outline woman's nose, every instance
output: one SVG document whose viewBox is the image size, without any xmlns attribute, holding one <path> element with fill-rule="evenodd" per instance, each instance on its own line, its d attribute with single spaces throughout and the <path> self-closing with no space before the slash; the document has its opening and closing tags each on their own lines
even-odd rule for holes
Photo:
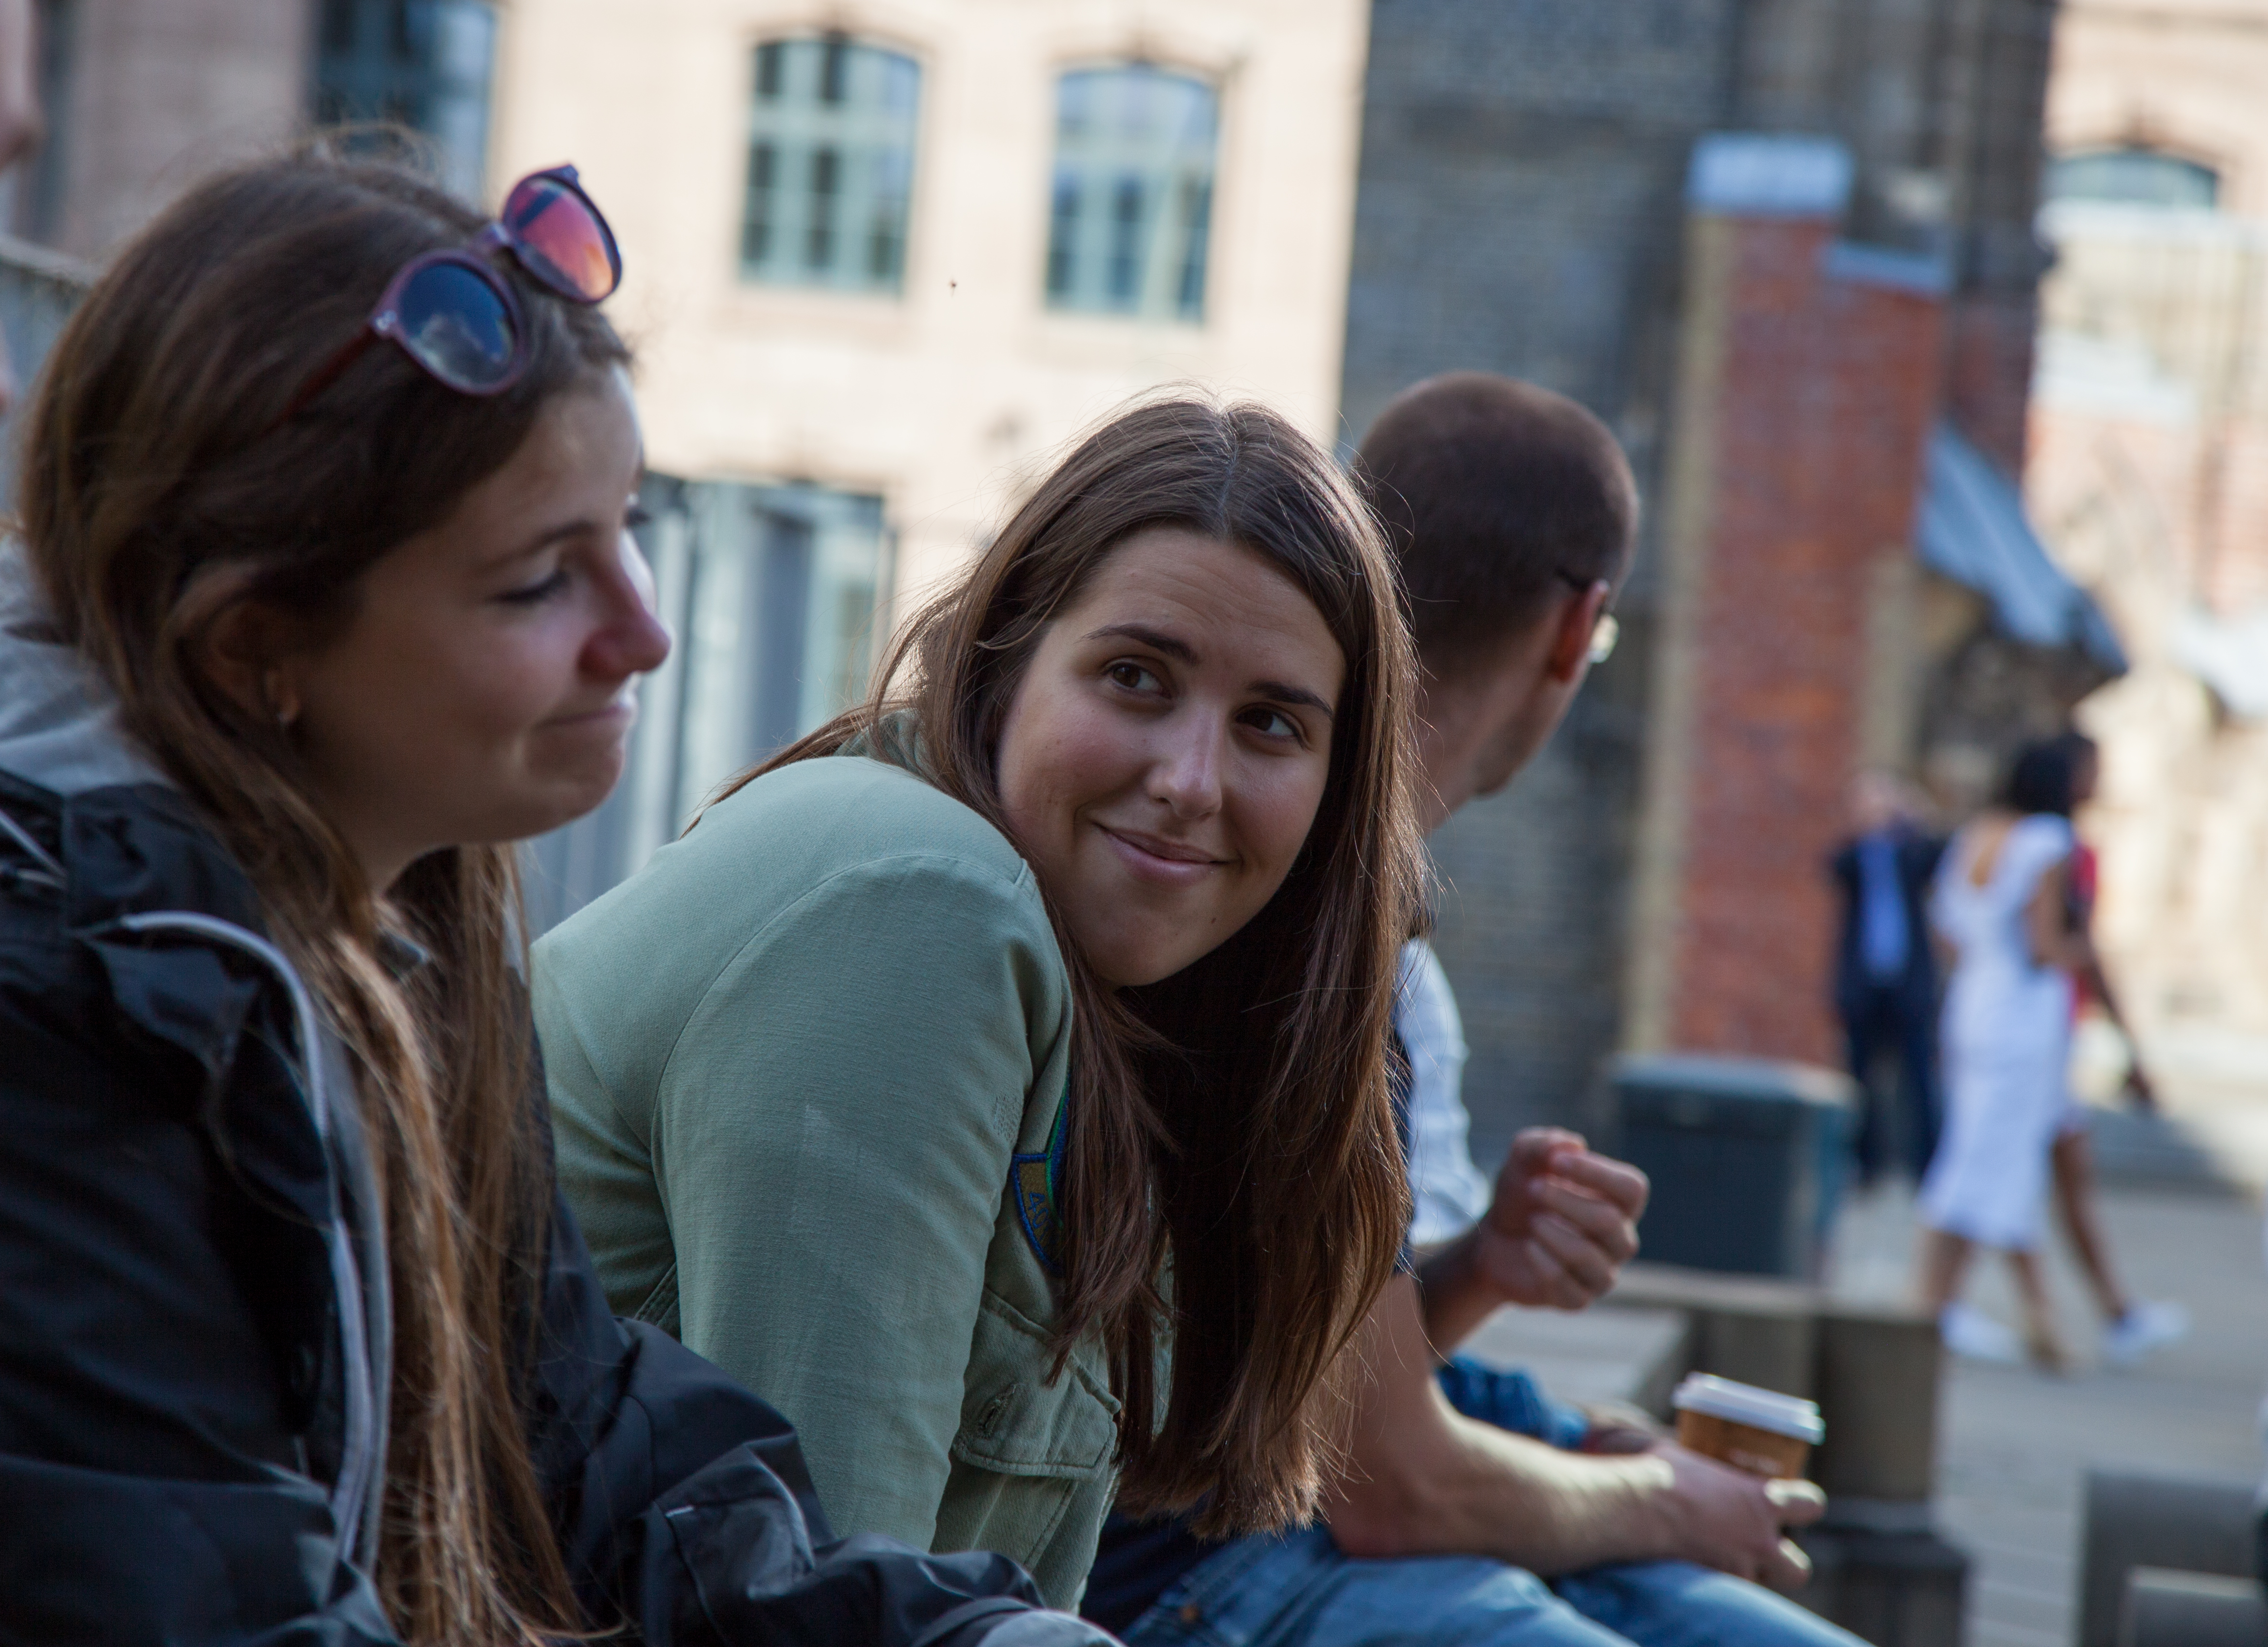
<svg viewBox="0 0 2268 1647">
<path fill-rule="evenodd" d="M 1203 818 L 1218 810 L 1221 803 L 1222 775 L 1226 728 L 1210 717 L 1190 713 L 1174 717 L 1162 730 L 1164 744 L 1152 767 L 1151 785 L 1152 797 L 1167 804 L 1178 818 Z"/>
<path fill-rule="evenodd" d="M 586 662 L 593 673 L 622 678 L 657 669 L 668 657 L 673 637 L 654 612 L 655 585 L 645 560 L 624 534 L 616 575 L 601 579 L 603 609 L 599 626 L 586 644 Z"/>
</svg>

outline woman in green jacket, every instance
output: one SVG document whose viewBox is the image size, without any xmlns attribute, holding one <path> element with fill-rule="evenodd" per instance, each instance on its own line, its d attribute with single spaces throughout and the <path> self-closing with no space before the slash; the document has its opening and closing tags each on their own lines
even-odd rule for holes
<svg viewBox="0 0 2268 1647">
<path fill-rule="evenodd" d="M 662 1325 L 791 1415 L 838 1523 L 937 1549 L 997 1548 L 1027 1565 L 1053 1604 L 1075 1605 L 1112 1496 L 1139 1511 L 1197 1510 L 1208 1533 L 1283 1526 L 1311 1512 L 1329 1449 L 1334 1361 L 1394 1263 L 1404 1198 L 1385 1066 L 1391 985 L 1419 879 L 1406 739 L 1411 659 L 1377 530 L 1327 454 L 1265 409 L 1169 401 L 1127 411 L 1090 435 L 1023 505 L 962 581 L 910 626 L 870 702 L 728 786 L 682 839 L 536 947 L 535 990 L 563 1175 L 616 1310 Z"/>
</svg>

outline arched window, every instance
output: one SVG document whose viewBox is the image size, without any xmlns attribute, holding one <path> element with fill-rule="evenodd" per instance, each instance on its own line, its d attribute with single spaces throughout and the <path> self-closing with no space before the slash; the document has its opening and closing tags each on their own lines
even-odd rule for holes
<svg viewBox="0 0 2268 1647">
<path fill-rule="evenodd" d="M 1045 283 L 1048 304 L 1057 309 L 1142 315 L 1196 322 L 1203 320 L 1218 122 L 1218 98 L 1213 87 L 1197 78 L 1140 63 L 1066 73 L 1059 79 L 1057 137 Z"/>
<path fill-rule="evenodd" d="M 749 280 L 895 294 L 902 289 L 921 71 L 911 57 L 839 35 L 765 41 L 756 48 L 740 258 L 742 276 Z"/>
<path fill-rule="evenodd" d="M 2181 157 L 2147 149 L 2130 147 L 2066 156 L 2051 162 L 2045 194 L 2050 201 L 2074 200 L 2211 210 L 2217 205 L 2219 175 L 2213 168 Z"/>
</svg>

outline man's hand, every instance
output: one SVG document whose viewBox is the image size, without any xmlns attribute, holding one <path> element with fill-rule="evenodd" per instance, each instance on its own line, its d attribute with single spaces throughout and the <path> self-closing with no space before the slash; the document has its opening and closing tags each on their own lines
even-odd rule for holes
<svg viewBox="0 0 2268 1647">
<path fill-rule="evenodd" d="M 1654 1508 L 1665 1519 L 1668 1546 L 1682 1557 L 1781 1591 L 1793 1592 L 1809 1581 L 1812 1563 L 1800 1549 L 1784 1535 L 1784 1529 L 1809 1525 L 1822 1514 L 1826 1501 L 1820 1489 L 1809 1482 L 1789 1480 L 1765 1481 L 1666 1442 L 1652 1456 L 1668 1466 L 1675 1480 L 1654 1501 Z"/>
<path fill-rule="evenodd" d="M 1590 1151 L 1580 1136 L 1559 1128 L 1527 1129 L 1518 1136 L 1496 1182 L 1493 1203 L 1475 1232 L 1475 1266 L 1506 1302 L 1535 1307 L 1581 1310 L 1609 1289 L 1620 1269 L 1638 1250 L 1636 1224 L 1649 1195 L 1649 1182 L 1639 1169 Z"/>
</svg>

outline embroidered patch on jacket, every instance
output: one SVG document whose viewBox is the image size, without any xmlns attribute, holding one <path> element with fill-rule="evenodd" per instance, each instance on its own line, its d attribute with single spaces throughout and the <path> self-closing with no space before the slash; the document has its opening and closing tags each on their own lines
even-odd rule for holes
<svg viewBox="0 0 2268 1647">
<path fill-rule="evenodd" d="M 1012 1156 L 1010 1185 L 1027 1242 L 1049 1275 L 1061 1276 L 1062 1223 L 1059 1212 L 1068 1107 L 1066 1092 L 1044 1151 Z"/>
</svg>

